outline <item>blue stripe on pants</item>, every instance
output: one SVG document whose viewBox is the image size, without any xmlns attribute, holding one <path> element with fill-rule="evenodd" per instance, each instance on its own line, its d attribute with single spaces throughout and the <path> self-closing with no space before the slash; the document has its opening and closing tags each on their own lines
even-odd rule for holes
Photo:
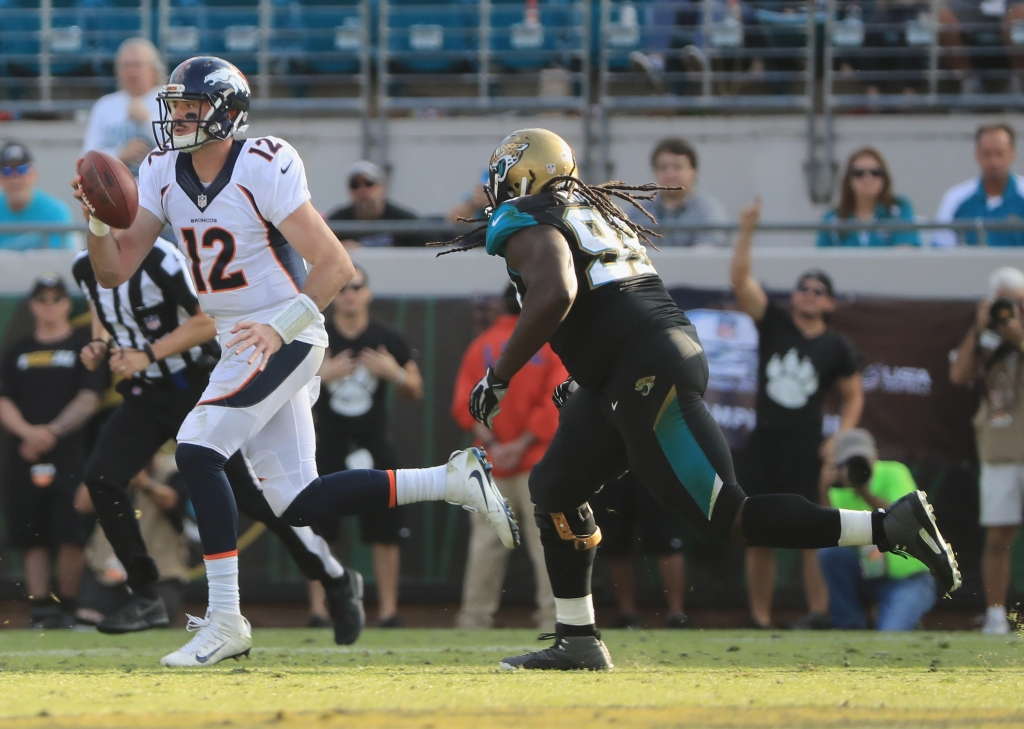
<svg viewBox="0 0 1024 729">
<path fill-rule="evenodd" d="M 681 412 L 675 387 L 673 386 L 667 396 L 655 421 L 654 432 L 664 454 L 677 478 L 706 516 L 709 520 L 722 483 L 708 459 L 694 438 Z"/>
</svg>

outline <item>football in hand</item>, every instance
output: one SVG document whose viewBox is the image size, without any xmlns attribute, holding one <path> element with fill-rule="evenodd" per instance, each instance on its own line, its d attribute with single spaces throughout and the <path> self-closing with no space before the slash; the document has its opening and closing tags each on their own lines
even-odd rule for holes
<svg viewBox="0 0 1024 729">
<path fill-rule="evenodd" d="M 115 229 L 126 229 L 130 227 L 136 216 L 138 209 L 138 189 L 134 178 L 125 164 L 115 157 L 102 152 L 90 151 L 82 159 L 77 170 L 81 178 L 82 200 L 90 210 L 93 216 Z"/>
</svg>

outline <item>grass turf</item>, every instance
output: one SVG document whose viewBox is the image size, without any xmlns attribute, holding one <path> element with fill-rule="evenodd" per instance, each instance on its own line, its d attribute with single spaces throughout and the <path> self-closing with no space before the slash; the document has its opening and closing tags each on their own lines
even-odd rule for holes
<svg viewBox="0 0 1024 729">
<path fill-rule="evenodd" d="M 501 657 L 540 646 L 530 631 L 367 630 L 356 647 L 334 647 L 327 630 L 256 630 L 252 657 L 199 670 L 164 669 L 156 662 L 187 639 L 184 631 L 159 631 L 115 637 L 93 633 L 0 631 L 0 725 L 24 729 L 47 727 L 135 727 L 276 726 L 282 729 L 324 727 L 433 727 L 440 729 L 523 726 L 734 727 L 941 727 L 1024 726 L 1024 649 L 1016 636 L 998 638 L 965 633 L 775 633 L 740 631 L 605 631 L 616 666 L 615 673 L 500 672 L 495 665 Z"/>
</svg>

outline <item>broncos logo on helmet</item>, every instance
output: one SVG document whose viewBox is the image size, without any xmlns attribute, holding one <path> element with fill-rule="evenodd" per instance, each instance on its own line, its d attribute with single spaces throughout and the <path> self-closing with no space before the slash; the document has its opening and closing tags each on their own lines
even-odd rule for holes
<svg viewBox="0 0 1024 729">
<path fill-rule="evenodd" d="M 225 83 L 231 86 L 235 93 L 242 93 L 251 94 L 250 89 L 245 79 L 240 72 L 235 68 L 220 68 L 204 77 L 204 83 L 215 86 L 221 83 Z"/>
<path fill-rule="evenodd" d="M 157 95 L 160 106 L 160 120 L 153 122 L 155 135 L 159 141 L 161 149 L 190 152 L 211 141 L 223 140 L 246 129 L 251 93 L 248 83 L 241 71 L 228 62 L 216 57 L 194 57 L 183 62 L 172 72 L 168 82 Z M 180 118 L 174 118 L 175 108 L 180 101 L 199 101 L 197 111 Z"/>
</svg>

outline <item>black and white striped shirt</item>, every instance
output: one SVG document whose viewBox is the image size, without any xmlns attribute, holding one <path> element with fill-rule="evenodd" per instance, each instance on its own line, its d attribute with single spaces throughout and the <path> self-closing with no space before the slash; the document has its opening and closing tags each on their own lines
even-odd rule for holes
<svg viewBox="0 0 1024 729">
<path fill-rule="evenodd" d="M 163 239 L 157 239 L 153 248 L 130 279 L 112 290 L 98 285 L 87 251 L 80 253 L 73 264 L 73 274 L 83 293 L 94 306 L 100 322 L 110 335 L 114 345 L 143 351 L 145 341 L 152 343 L 167 335 L 200 309 L 194 284 L 188 272 L 188 263 L 175 245 Z M 159 361 L 135 376 L 150 382 L 171 382 L 184 387 L 183 375 L 188 371 L 208 371 L 219 357 L 220 349 L 215 339 Z"/>
</svg>

